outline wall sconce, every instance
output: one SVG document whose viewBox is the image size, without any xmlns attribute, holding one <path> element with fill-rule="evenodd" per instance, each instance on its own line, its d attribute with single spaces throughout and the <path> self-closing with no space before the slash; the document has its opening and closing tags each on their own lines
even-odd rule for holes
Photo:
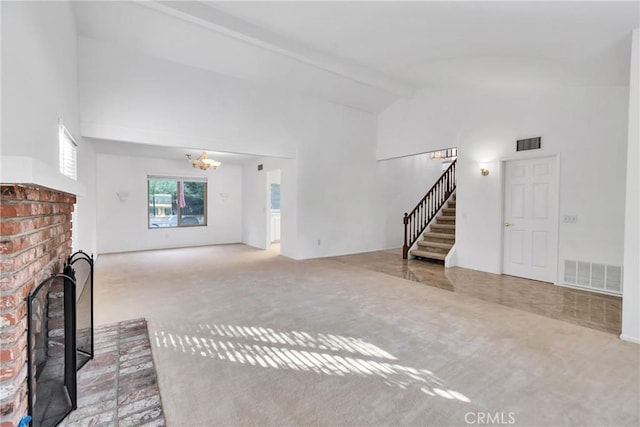
<svg viewBox="0 0 640 427">
<path fill-rule="evenodd" d="M 482 163 L 480 165 L 480 171 L 482 176 L 486 176 L 489 175 L 490 172 L 486 164 Z"/>
<path fill-rule="evenodd" d="M 129 193 L 125 191 L 118 191 L 120 192 L 116 192 L 116 194 L 121 203 L 127 202 L 126 201 L 129 195 Z"/>
</svg>

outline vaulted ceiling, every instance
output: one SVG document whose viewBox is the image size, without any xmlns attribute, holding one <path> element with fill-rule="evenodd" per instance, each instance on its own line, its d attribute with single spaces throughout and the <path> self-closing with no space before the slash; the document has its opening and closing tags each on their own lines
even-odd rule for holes
<svg viewBox="0 0 640 427">
<path fill-rule="evenodd" d="M 531 87 L 628 85 L 629 75 L 630 32 L 639 25 L 639 3 L 635 1 L 615 2 L 479 2 L 302 2 L 98 2 L 73 2 L 79 35 L 135 50 L 143 54 L 276 88 L 322 99 L 373 113 L 379 113 L 396 100 L 424 87 Z"/>
</svg>

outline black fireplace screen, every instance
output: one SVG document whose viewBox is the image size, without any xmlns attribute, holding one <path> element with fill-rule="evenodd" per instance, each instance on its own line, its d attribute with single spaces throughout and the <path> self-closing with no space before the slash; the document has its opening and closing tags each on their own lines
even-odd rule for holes
<svg viewBox="0 0 640 427">
<path fill-rule="evenodd" d="M 56 426 L 72 411 L 77 407 L 76 371 L 94 357 L 93 323 L 93 258 L 80 250 L 69 257 L 62 273 L 51 276 L 38 285 L 28 298 L 28 403 L 33 427 L 43 427 Z"/>
<path fill-rule="evenodd" d="M 28 309 L 28 372 L 29 412 L 32 417 L 32 426 L 55 426 L 70 412 L 76 408 L 77 396 L 76 383 L 75 318 L 75 286 L 71 267 L 67 265 L 63 274 L 52 276 L 41 283 L 29 296 Z"/>
<path fill-rule="evenodd" d="M 94 353 L 93 330 L 93 268 L 94 263 L 93 256 L 90 256 L 82 251 L 78 251 L 68 258 L 67 264 L 73 267 L 76 287 L 76 337 L 77 359 L 77 369 L 79 369 L 93 357 Z"/>
</svg>

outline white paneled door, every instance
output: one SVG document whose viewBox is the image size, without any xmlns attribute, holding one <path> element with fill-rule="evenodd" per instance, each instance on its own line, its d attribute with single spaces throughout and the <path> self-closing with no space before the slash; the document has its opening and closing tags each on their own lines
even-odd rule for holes
<svg viewBox="0 0 640 427">
<path fill-rule="evenodd" d="M 556 158 L 552 157 L 534 159 L 507 161 L 505 169 L 504 230 L 504 246 L 503 273 L 510 275 L 548 282 L 555 282 L 557 271 L 557 228 L 558 214 L 557 210 L 558 194 Z"/>
</svg>

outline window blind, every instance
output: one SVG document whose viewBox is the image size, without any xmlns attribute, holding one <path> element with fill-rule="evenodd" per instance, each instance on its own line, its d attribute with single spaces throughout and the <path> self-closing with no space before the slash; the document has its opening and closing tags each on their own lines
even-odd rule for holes
<svg viewBox="0 0 640 427">
<path fill-rule="evenodd" d="M 77 144 L 69 132 L 64 125 L 60 124 L 59 127 L 59 164 L 60 172 L 66 176 L 75 180 L 77 179 Z"/>
</svg>

